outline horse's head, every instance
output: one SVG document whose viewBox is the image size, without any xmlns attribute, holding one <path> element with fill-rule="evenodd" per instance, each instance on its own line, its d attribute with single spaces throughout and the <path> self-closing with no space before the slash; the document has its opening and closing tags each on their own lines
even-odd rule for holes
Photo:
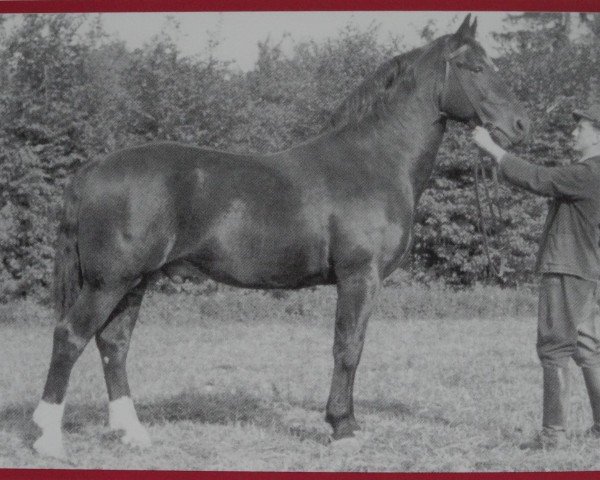
<svg viewBox="0 0 600 480">
<path fill-rule="evenodd" d="M 522 141 L 529 131 L 530 121 L 524 108 L 503 81 L 498 70 L 488 56 L 483 48 L 475 39 L 477 20 L 471 22 L 469 13 L 455 34 L 446 37 L 443 56 L 445 73 L 440 98 L 440 111 L 452 119 L 467 123 L 481 125 L 489 129 L 494 139 L 505 146 Z"/>
</svg>

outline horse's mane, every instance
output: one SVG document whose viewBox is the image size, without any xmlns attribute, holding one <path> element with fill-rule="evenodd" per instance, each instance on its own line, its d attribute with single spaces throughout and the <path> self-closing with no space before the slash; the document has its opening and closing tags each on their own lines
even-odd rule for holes
<svg viewBox="0 0 600 480">
<path fill-rule="evenodd" d="M 415 61 L 427 50 L 439 42 L 414 49 L 394 57 L 380 65 L 375 72 L 360 84 L 341 104 L 334 112 L 326 128 L 337 128 L 360 121 L 373 112 L 383 107 L 391 97 L 397 93 L 397 89 L 403 87 L 407 90 L 414 87 L 414 73 L 412 67 Z"/>
</svg>

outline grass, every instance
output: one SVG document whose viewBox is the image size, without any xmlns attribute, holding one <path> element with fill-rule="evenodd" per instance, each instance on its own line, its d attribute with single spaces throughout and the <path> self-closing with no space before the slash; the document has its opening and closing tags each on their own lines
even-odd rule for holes
<svg viewBox="0 0 600 480">
<path fill-rule="evenodd" d="M 582 438 L 578 433 L 589 426 L 591 416 L 581 375 L 572 367 L 573 387 L 571 416 L 572 440 L 568 449 L 552 452 L 523 452 L 517 445 L 531 436 L 540 423 L 541 373 L 535 354 L 535 296 L 531 291 L 482 288 L 461 292 L 393 284 L 385 289 L 370 323 L 355 388 L 355 409 L 366 438 L 360 452 L 346 456 L 328 447 L 330 429 L 323 420 L 332 367 L 331 349 L 336 290 L 329 288 L 280 294 L 222 288 L 207 296 L 151 294 L 145 299 L 129 357 L 130 382 L 140 417 L 155 441 L 149 450 L 129 449 L 121 444 L 117 435 L 106 430 L 107 402 L 98 353 L 91 344 L 76 365 L 71 380 L 65 416 L 65 438 L 71 464 L 37 457 L 30 448 L 38 430 L 29 421 L 41 392 L 51 351 L 52 314 L 45 308 L 24 301 L 0 307 L 0 467 L 232 470 L 374 471 L 499 471 L 600 470 L 600 442 Z"/>
</svg>

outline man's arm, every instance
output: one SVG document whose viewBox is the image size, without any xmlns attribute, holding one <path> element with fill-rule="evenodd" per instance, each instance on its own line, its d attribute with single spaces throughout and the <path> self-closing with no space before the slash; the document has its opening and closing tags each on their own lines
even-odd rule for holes
<svg viewBox="0 0 600 480">
<path fill-rule="evenodd" d="M 597 191 L 600 187 L 600 180 L 599 173 L 594 171 L 588 163 L 581 163 L 559 167 L 546 167 L 538 166 L 517 157 L 507 152 L 494 142 L 487 131 L 480 127 L 476 127 L 473 133 L 473 140 L 480 148 L 495 158 L 499 166 L 499 171 L 506 180 L 515 185 L 537 194 L 552 197 L 560 197 L 574 199 L 586 198 L 597 195 Z"/>
<path fill-rule="evenodd" d="M 560 167 L 546 167 L 538 166 L 507 153 L 501 159 L 499 163 L 499 173 L 511 183 L 534 193 L 546 196 L 559 198 L 578 199 L 588 198 L 597 194 L 600 183 L 597 172 L 592 171 L 591 165 L 585 164 L 576 164 Z"/>
</svg>

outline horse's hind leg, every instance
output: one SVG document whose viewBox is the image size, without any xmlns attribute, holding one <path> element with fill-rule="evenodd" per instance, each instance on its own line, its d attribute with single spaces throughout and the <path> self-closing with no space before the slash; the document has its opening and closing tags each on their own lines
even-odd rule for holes
<svg viewBox="0 0 600 480">
<path fill-rule="evenodd" d="M 62 438 L 61 426 L 64 407 L 64 400 L 72 367 L 86 345 L 96 332 L 105 322 L 112 311 L 126 292 L 127 288 L 123 286 L 111 289 L 95 289 L 85 283 L 75 303 L 63 318 L 57 324 L 54 331 L 52 356 L 42 399 L 35 411 L 33 417 L 34 422 L 41 428 L 42 434 L 34 444 L 35 450 L 42 454 L 61 458 L 65 456 Z"/>
<path fill-rule="evenodd" d="M 131 398 L 126 369 L 126 361 L 132 334 L 147 285 L 147 281 L 143 281 L 121 300 L 105 325 L 96 335 L 96 343 L 100 353 L 109 399 L 109 427 L 113 430 L 124 430 L 122 441 L 127 444 L 144 447 L 150 445 L 150 438 L 146 430 L 139 421 Z"/>
<path fill-rule="evenodd" d="M 330 393 L 326 410 L 326 420 L 333 428 L 333 440 L 355 436 L 353 432 L 359 428 L 354 416 L 353 399 L 353 389 L 355 373 L 361 356 L 368 319 L 376 296 L 381 286 L 381 281 L 374 265 L 366 265 L 361 268 L 338 276 L 338 294 L 333 352 L 334 358 L 334 367 Z"/>
</svg>

